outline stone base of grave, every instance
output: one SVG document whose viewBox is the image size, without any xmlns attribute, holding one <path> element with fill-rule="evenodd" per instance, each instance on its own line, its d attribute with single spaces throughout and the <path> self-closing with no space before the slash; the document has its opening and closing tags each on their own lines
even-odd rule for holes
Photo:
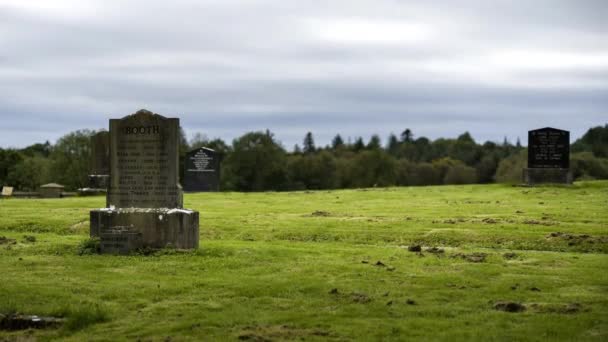
<svg viewBox="0 0 608 342">
<path fill-rule="evenodd" d="M 542 184 L 545 183 L 568 184 L 572 184 L 573 178 L 570 169 L 564 168 L 523 168 L 523 182 L 528 185 Z"/>
<path fill-rule="evenodd" d="M 94 189 L 106 189 L 108 188 L 109 180 L 109 175 L 89 175 L 88 178 L 88 187 Z"/>
<path fill-rule="evenodd" d="M 90 211 L 90 237 L 99 237 L 101 253 L 125 254 L 140 248 L 149 248 L 153 249 L 169 247 L 180 249 L 193 249 L 199 247 L 199 212 L 182 209 L 154 209 L 140 208 L 118 209 L 104 208 Z"/>
<path fill-rule="evenodd" d="M 107 193 L 107 189 L 91 188 L 81 188 L 79 189 L 78 190 L 78 194 L 81 196 L 89 196 L 104 195 Z"/>
</svg>

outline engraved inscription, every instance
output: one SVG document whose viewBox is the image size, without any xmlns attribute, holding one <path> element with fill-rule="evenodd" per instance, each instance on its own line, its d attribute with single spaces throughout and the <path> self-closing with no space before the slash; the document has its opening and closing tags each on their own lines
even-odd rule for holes
<svg viewBox="0 0 608 342">
<path fill-rule="evenodd" d="M 179 125 L 177 119 L 169 119 L 156 115 L 138 113 L 119 120 L 111 120 L 111 155 L 112 169 L 111 184 L 109 188 L 108 204 L 123 208 L 128 207 L 150 208 L 154 207 L 165 208 L 181 206 L 181 194 L 178 187 L 177 172 L 177 132 Z"/>
<path fill-rule="evenodd" d="M 528 153 L 528 167 L 533 168 L 569 168 L 569 132 L 550 128 L 531 131 L 529 132 Z"/>
</svg>

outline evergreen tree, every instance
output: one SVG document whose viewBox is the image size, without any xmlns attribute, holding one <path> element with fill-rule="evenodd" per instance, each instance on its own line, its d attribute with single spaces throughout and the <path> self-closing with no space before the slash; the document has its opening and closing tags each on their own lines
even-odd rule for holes
<svg viewBox="0 0 608 342">
<path fill-rule="evenodd" d="M 356 152 L 361 151 L 361 150 L 365 149 L 365 145 L 362 137 L 357 137 L 353 146 L 353 150 Z"/>
<path fill-rule="evenodd" d="M 332 143 L 332 147 L 333 149 L 337 149 L 342 147 L 344 146 L 344 142 L 340 134 L 338 134 L 333 138 Z"/>
<path fill-rule="evenodd" d="M 311 132 L 308 132 L 305 136 L 304 140 L 303 141 L 303 152 L 306 153 L 314 153 L 316 149 L 313 136 Z"/>
<path fill-rule="evenodd" d="M 387 146 L 387 150 L 391 155 L 396 156 L 397 156 L 399 148 L 399 143 L 398 139 L 395 135 L 391 133 L 389 136 Z"/>
<path fill-rule="evenodd" d="M 413 135 L 412 131 L 408 128 L 401 133 L 401 138 L 402 142 L 409 143 L 413 141 Z"/>
<path fill-rule="evenodd" d="M 373 150 L 377 150 L 381 148 L 381 141 L 379 136 L 377 135 L 372 135 L 372 136 L 367 146 L 368 149 Z"/>
</svg>

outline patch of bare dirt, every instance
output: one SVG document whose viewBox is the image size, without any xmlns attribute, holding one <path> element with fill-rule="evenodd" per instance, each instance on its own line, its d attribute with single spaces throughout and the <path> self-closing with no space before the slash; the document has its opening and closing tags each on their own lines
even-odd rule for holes
<svg viewBox="0 0 608 342">
<path fill-rule="evenodd" d="M 493 306 L 495 310 L 515 313 L 518 312 L 522 312 L 526 310 L 526 306 L 523 304 L 515 302 L 509 301 L 497 301 L 499 302 L 495 302 Z"/>
<path fill-rule="evenodd" d="M 533 303 L 529 305 L 530 310 L 540 313 L 547 313 L 570 314 L 575 314 L 583 310 L 583 306 L 579 303 L 558 304 L 546 303 Z"/>
<path fill-rule="evenodd" d="M 327 217 L 331 216 L 331 213 L 326 211 L 317 211 L 319 210 L 312 212 L 310 216 L 315 217 Z"/>
<path fill-rule="evenodd" d="M 599 243 L 608 243 L 608 237 L 594 237 L 590 235 L 586 234 L 572 234 L 560 232 L 553 232 L 546 236 L 547 239 L 557 239 L 567 241 L 570 246 L 576 245 L 584 243 L 590 244 Z"/>
<path fill-rule="evenodd" d="M 444 253 L 445 252 L 444 249 L 436 247 L 429 247 L 431 248 L 427 248 L 425 251 L 429 253 L 439 255 Z"/>
<path fill-rule="evenodd" d="M 540 221 L 532 219 L 527 219 L 523 221 L 524 224 L 535 225 L 539 225 L 550 226 L 559 225 L 559 223 L 558 222 L 550 221 Z"/>
<path fill-rule="evenodd" d="M 421 252 L 422 250 L 421 246 L 419 245 L 412 245 L 408 246 L 408 251 L 413 252 Z"/>
<path fill-rule="evenodd" d="M 504 259 L 510 260 L 518 258 L 520 256 L 516 253 L 510 252 L 506 253 L 504 253 L 503 256 Z"/>
<path fill-rule="evenodd" d="M 4 236 L 0 236 L 0 245 L 12 245 L 16 244 L 16 240 L 14 239 L 8 238 Z"/>
<path fill-rule="evenodd" d="M 240 331 L 237 338 L 242 341 L 251 341 L 262 342 L 278 340 L 305 340 L 314 337 L 330 337 L 331 335 L 328 330 L 319 328 L 300 328 L 290 325 L 271 325 L 267 326 L 247 326 Z"/>
<path fill-rule="evenodd" d="M 371 298 L 367 295 L 365 293 L 361 293 L 353 292 L 352 294 L 351 292 L 351 297 L 352 301 L 356 303 L 365 304 L 371 302 Z"/>
<path fill-rule="evenodd" d="M 485 262 L 486 259 L 488 255 L 485 253 L 475 252 L 467 254 L 463 253 L 457 253 L 450 256 L 453 258 L 460 258 L 469 262 L 478 263 Z"/>
</svg>

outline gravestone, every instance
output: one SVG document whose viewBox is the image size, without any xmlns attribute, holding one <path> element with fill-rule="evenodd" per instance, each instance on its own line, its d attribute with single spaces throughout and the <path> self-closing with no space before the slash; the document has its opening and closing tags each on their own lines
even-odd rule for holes
<svg viewBox="0 0 608 342">
<path fill-rule="evenodd" d="M 179 174 L 179 164 L 179 119 L 164 117 L 146 110 L 142 110 L 121 119 L 111 119 L 109 132 L 110 152 L 110 176 L 105 208 L 91 211 L 90 216 L 91 236 L 100 238 L 101 253 L 118 253 L 123 254 L 139 248 L 162 248 L 170 246 L 181 249 L 198 248 L 199 240 L 199 212 L 182 208 L 182 193 L 178 178 Z"/>
<path fill-rule="evenodd" d="M 3 186 L 2 189 L 2 196 L 5 197 L 9 197 L 13 195 L 13 187 L 5 186 Z"/>
<path fill-rule="evenodd" d="M 564 130 L 547 127 L 528 132 L 528 167 L 523 170 L 523 174 L 524 182 L 529 185 L 544 183 L 557 183 L 572 184 L 572 175 L 569 168 L 569 153 L 570 147 L 569 132 Z"/>
<path fill-rule="evenodd" d="M 107 189 L 109 182 L 110 167 L 109 162 L 110 151 L 109 144 L 109 132 L 105 131 L 101 131 L 93 135 L 90 140 L 91 146 L 90 171 L 89 178 L 89 191 L 98 191 Z"/>
<path fill-rule="evenodd" d="M 39 191 L 40 197 L 45 198 L 61 198 L 65 187 L 63 185 L 55 183 L 49 183 L 40 186 Z"/>
<path fill-rule="evenodd" d="M 188 152 L 185 157 L 184 164 L 184 190 L 194 192 L 215 191 L 219 191 L 220 175 L 220 167 L 221 155 L 212 149 L 202 147 Z"/>
</svg>

